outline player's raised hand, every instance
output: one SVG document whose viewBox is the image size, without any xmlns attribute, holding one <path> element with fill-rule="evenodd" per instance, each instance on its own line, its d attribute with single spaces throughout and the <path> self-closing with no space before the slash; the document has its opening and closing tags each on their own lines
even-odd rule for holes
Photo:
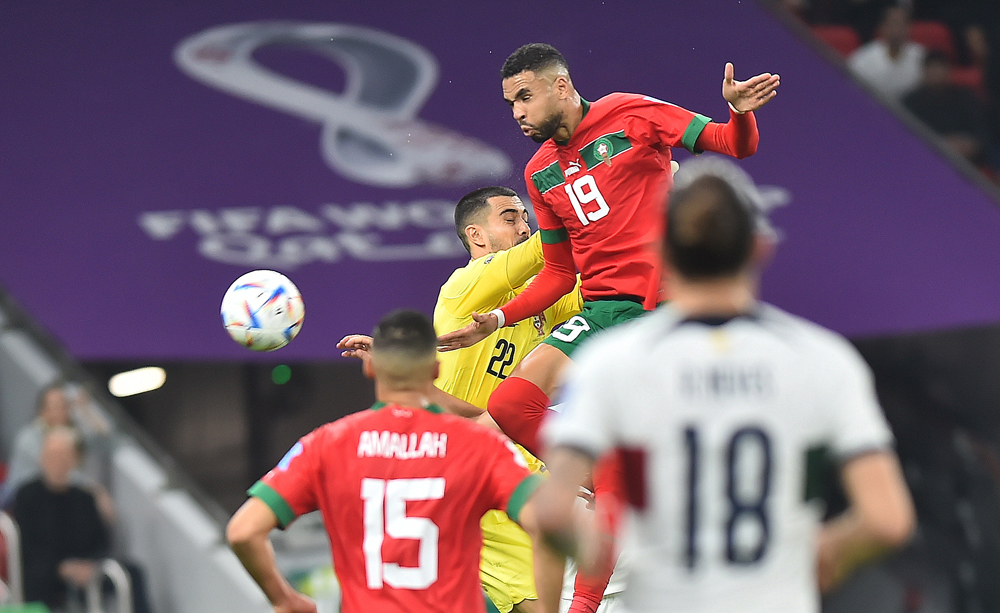
<svg viewBox="0 0 1000 613">
<path fill-rule="evenodd" d="M 337 348 L 342 349 L 342 357 L 352 357 L 364 360 L 370 358 L 370 350 L 372 342 L 372 337 L 359 334 L 355 334 L 346 336 L 337 343 Z"/>
<path fill-rule="evenodd" d="M 490 313 L 484 314 L 472 313 L 473 322 L 463 328 L 438 337 L 438 351 L 449 351 L 471 346 L 479 342 L 497 330 L 499 321 L 496 316 Z"/>
<path fill-rule="evenodd" d="M 776 74 L 764 73 L 753 77 L 745 81 L 735 81 L 734 76 L 734 68 L 732 63 L 726 63 L 723 85 L 723 97 L 739 112 L 755 111 L 772 99 L 776 94 L 776 89 L 780 84 L 780 77 Z"/>
</svg>

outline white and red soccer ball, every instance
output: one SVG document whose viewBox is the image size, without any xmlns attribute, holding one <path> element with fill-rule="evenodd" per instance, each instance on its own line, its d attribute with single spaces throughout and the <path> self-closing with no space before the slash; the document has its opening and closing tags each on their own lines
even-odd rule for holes
<svg viewBox="0 0 1000 613">
<path fill-rule="evenodd" d="M 272 351 L 283 347 L 295 337 L 301 328 L 304 316 L 304 305 L 298 289 L 288 278 L 278 272 L 267 270 L 255 270 L 240 276 L 227 290 L 221 303 L 221 314 L 224 326 L 229 334 L 237 343 L 256 351 Z"/>
</svg>

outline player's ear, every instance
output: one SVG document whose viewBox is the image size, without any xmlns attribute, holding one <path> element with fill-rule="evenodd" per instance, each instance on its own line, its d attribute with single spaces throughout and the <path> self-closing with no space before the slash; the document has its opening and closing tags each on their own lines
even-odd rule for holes
<svg viewBox="0 0 1000 613">
<path fill-rule="evenodd" d="M 363 359 L 362 364 L 362 371 L 365 376 L 370 379 L 375 379 L 375 373 L 374 368 L 372 364 L 372 358 L 370 357 L 367 359 Z"/>
<path fill-rule="evenodd" d="M 554 79 L 552 86 L 555 90 L 559 99 L 566 99 L 572 95 L 572 85 L 567 75 L 561 74 L 557 74 Z"/>
<path fill-rule="evenodd" d="M 487 247 L 486 234 L 483 228 L 477 224 L 469 224 L 465 229 L 465 234 L 470 245 L 475 245 L 479 247 Z"/>
<path fill-rule="evenodd" d="M 777 244 L 775 238 L 764 233 L 759 232 L 755 234 L 751 255 L 751 264 L 758 269 L 762 269 L 768 265 L 772 259 L 776 250 Z"/>
<path fill-rule="evenodd" d="M 434 361 L 433 372 L 433 380 L 436 380 L 440 375 L 440 363 L 439 359 Z"/>
</svg>

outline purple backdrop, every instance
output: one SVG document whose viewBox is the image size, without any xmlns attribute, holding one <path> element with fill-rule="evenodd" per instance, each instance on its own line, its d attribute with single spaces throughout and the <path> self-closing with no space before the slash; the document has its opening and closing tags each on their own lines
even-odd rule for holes
<svg viewBox="0 0 1000 613">
<path fill-rule="evenodd" d="M 786 237 L 765 279 L 765 298 L 849 335 L 868 335 L 998 321 L 1000 286 L 995 280 L 1000 214 L 995 203 L 753 1 L 585 3 L 547 9 L 519 0 L 483 9 L 475 3 L 383 2 L 377 11 L 368 3 L 216 1 L 212 2 L 105 3 L 7 2 L 0 4 L 0 146 L 3 174 L 0 184 L 0 282 L 81 359 L 253 358 L 226 337 L 217 312 L 223 291 L 237 276 L 252 268 L 275 267 L 290 275 L 304 295 L 307 315 L 301 336 L 271 359 L 327 358 L 342 334 L 367 330 L 391 307 L 412 306 L 430 313 L 438 286 L 464 258 L 450 227 L 450 204 L 471 188 L 498 181 L 524 191 L 520 172 L 535 146 L 518 131 L 501 97 L 498 70 L 507 54 L 525 41 L 550 41 L 567 56 L 579 91 L 591 100 L 611 91 L 643 92 L 724 120 L 728 115 L 719 90 L 725 61 L 734 61 L 739 79 L 767 70 L 783 75 L 778 99 L 759 113 L 761 144 L 757 155 L 741 163 L 774 202 L 788 201 L 771 216 Z"/>
</svg>

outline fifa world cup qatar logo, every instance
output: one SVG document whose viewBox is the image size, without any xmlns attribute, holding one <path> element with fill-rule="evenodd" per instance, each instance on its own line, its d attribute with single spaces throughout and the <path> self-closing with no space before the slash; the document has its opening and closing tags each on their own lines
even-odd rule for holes
<svg viewBox="0 0 1000 613">
<path fill-rule="evenodd" d="M 187 38 L 175 49 L 175 61 L 186 74 L 208 85 L 255 102 L 322 124 L 321 152 L 329 167 L 351 180 L 376 186 L 402 188 L 423 184 L 460 184 L 501 179 L 509 174 L 513 165 L 504 153 L 477 140 L 417 119 L 416 115 L 436 85 L 438 75 L 437 62 L 425 49 L 407 40 L 383 32 L 349 25 L 281 22 L 255 22 L 215 27 Z M 346 86 L 340 94 L 278 74 L 253 60 L 254 51 L 265 46 L 287 46 L 311 51 L 340 65 L 346 73 Z"/>
</svg>

